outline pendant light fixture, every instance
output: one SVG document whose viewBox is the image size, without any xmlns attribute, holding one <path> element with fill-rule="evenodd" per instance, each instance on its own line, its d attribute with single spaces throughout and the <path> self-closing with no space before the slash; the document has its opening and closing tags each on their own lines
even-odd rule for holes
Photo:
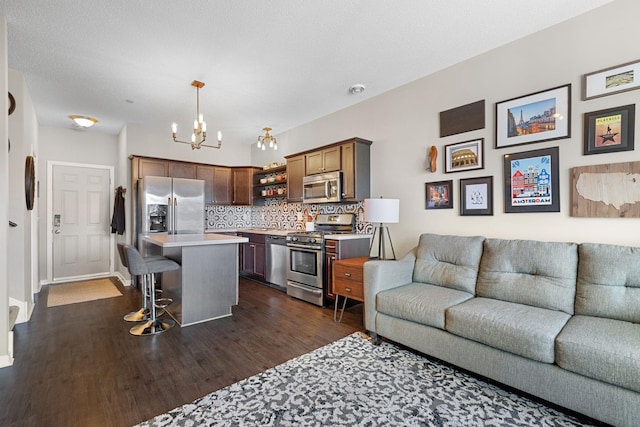
<svg viewBox="0 0 640 427">
<path fill-rule="evenodd" d="M 266 127 L 262 129 L 265 131 L 265 135 L 258 136 L 257 146 L 259 149 L 266 150 L 267 144 L 272 150 L 277 150 L 277 142 L 276 138 L 272 136 L 269 132 L 273 128 Z"/>
<path fill-rule="evenodd" d="M 200 111 L 199 102 L 199 90 L 206 84 L 196 80 L 194 80 L 191 85 L 196 87 L 197 93 L 196 118 L 193 125 L 193 131 L 190 142 L 181 141 L 177 139 L 177 124 L 172 122 L 172 135 L 174 142 L 189 144 L 191 145 L 192 150 L 202 148 L 200 147 L 221 148 L 222 138 L 222 134 L 219 130 L 217 136 L 218 136 L 217 145 L 210 145 L 204 144 L 207 137 L 207 125 Z"/>
</svg>

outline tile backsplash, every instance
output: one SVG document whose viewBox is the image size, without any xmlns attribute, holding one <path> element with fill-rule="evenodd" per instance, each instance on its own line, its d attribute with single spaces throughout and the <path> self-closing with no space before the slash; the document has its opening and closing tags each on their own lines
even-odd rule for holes
<svg viewBox="0 0 640 427">
<path fill-rule="evenodd" d="M 373 230 L 373 225 L 364 221 L 364 202 L 349 203 L 308 204 L 298 203 L 288 203 L 283 200 L 274 198 L 267 200 L 264 206 L 241 206 L 209 205 L 205 206 L 206 229 L 249 228 L 247 227 L 274 228 L 285 230 L 304 230 L 304 213 L 305 209 L 312 215 L 316 214 L 349 213 L 355 214 L 355 232 L 371 234 Z"/>
</svg>

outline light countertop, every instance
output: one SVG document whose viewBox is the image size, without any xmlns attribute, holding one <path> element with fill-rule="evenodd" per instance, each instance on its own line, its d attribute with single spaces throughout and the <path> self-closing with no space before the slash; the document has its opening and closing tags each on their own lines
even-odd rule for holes
<svg viewBox="0 0 640 427">
<path fill-rule="evenodd" d="M 268 235 L 286 236 L 288 234 L 298 230 L 285 230 L 261 228 L 229 228 L 225 229 L 206 229 L 205 234 L 216 233 L 226 233 L 241 232 Z M 347 234 L 329 234 L 325 236 L 326 239 L 337 240 L 365 239 L 371 239 L 372 235 L 359 233 L 349 233 Z"/>
<path fill-rule="evenodd" d="M 244 237 L 210 233 L 204 234 L 189 234 L 167 235 L 156 235 L 142 236 L 142 240 L 146 241 L 158 246 L 165 247 L 203 246 L 204 245 L 227 244 L 235 244 L 248 242 L 248 238 Z"/>
</svg>

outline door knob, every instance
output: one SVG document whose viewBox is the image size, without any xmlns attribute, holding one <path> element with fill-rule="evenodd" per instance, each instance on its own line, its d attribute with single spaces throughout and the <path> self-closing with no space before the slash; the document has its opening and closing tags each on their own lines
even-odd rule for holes
<svg viewBox="0 0 640 427">
<path fill-rule="evenodd" d="M 54 232 L 54 234 L 61 234 L 61 230 L 59 229 L 55 229 Z"/>
</svg>

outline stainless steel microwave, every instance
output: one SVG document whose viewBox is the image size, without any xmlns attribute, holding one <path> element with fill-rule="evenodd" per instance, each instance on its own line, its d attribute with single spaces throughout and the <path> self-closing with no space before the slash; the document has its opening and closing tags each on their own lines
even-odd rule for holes
<svg viewBox="0 0 640 427">
<path fill-rule="evenodd" d="M 341 187 L 342 183 L 342 175 L 340 171 L 328 173 L 308 176 L 303 177 L 303 203 L 317 203 L 340 202 L 342 199 L 342 191 Z"/>
</svg>

